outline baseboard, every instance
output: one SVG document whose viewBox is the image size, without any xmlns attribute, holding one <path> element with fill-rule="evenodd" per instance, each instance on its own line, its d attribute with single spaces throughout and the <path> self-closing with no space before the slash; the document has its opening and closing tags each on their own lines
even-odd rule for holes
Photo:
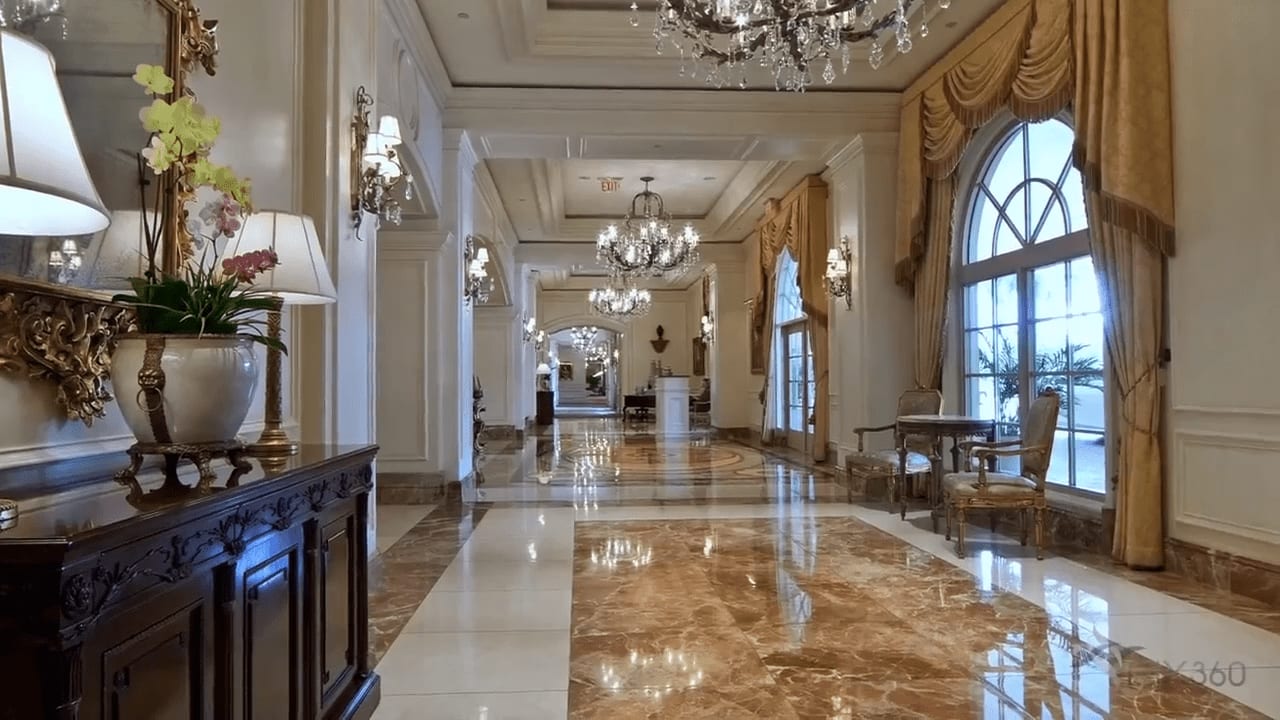
<svg viewBox="0 0 1280 720">
<path fill-rule="evenodd" d="M 1165 538 L 1165 569 L 1217 590 L 1244 596 L 1271 606 L 1280 607 L 1280 566 L 1265 562 L 1232 554 L 1173 538 Z"/>
<path fill-rule="evenodd" d="M 376 477 L 377 487 L 376 492 L 377 501 L 382 504 L 411 505 L 433 504 L 446 496 L 446 484 L 444 474 L 439 472 L 425 473 L 409 473 L 379 472 Z"/>
</svg>

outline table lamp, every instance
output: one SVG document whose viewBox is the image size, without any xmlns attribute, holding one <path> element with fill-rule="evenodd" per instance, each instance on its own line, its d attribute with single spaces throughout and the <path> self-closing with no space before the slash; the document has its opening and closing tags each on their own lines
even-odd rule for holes
<svg viewBox="0 0 1280 720">
<path fill-rule="evenodd" d="M 83 159 L 56 76 L 54 59 L 48 50 L 30 38 L 8 30 L 0 30 L 0 135 L 0 235 L 61 237 L 96 233 L 107 227 L 109 219 Z M 13 501 L 0 499 L 0 530 L 15 524 L 19 506 Z"/>
<path fill-rule="evenodd" d="M 313 220 L 307 216 L 274 211 L 261 211 L 249 216 L 237 237 L 230 241 L 224 253 L 225 258 L 259 250 L 274 250 L 280 262 L 275 268 L 264 273 L 255 281 L 255 286 L 275 297 L 277 306 L 268 313 L 268 336 L 278 340 L 281 332 L 281 310 L 284 304 L 298 305 L 331 303 L 336 301 L 337 294 L 321 251 L 319 237 Z M 263 433 L 248 449 L 251 454 L 263 456 L 291 455 L 297 452 L 298 444 L 290 439 L 282 427 L 281 367 L 282 353 L 277 349 L 269 348 L 267 356 L 265 421 Z"/>
</svg>

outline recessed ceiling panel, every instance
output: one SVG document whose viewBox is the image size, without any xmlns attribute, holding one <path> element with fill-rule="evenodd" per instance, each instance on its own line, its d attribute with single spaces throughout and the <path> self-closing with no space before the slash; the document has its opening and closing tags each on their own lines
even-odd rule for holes
<svg viewBox="0 0 1280 720">
<path fill-rule="evenodd" d="M 632 197 L 643 190 L 645 184 L 639 179 L 644 176 L 655 177 L 650 188 L 663 196 L 667 211 L 676 216 L 700 218 L 705 216 L 745 163 L 735 161 L 568 160 L 563 163 L 562 176 L 565 188 L 565 213 L 567 217 L 618 217 L 629 207 Z"/>
<path fill-rule="evenodd" d="M 702 160 L 721 160 L 740 157 L 744 149 L 749 146 L 751 139 L 744 137 L 722 136 L 713 138 L 668 136 L 587 136 L 582 139 L 581 154 L 582 158 L 656 158 Z"/>
<path fill-rule="evenodd" d="M 490 158 L 568 158 L 568 138 L 564 135 L 525 135 L 503 134 L 486 134 L 483 139 L 486 155 Z"/>
</svg>

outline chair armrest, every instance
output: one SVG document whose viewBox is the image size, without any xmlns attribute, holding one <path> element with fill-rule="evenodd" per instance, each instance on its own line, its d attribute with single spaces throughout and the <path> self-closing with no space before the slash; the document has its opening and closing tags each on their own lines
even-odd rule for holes
<svg viewBox="0 0 1280 720">
<path fill-rule="evenodd" d="M 969 441 L 962 441 L 956 445 L 962 452 L 969 453 L 978 448 L 998 448 L 1014 446 L 1021 444 L 1021 440 L 997 441 L 999 442 L 980 440 L 973 440 Z"/>
<path fill-rule="evenodd" d="M 869 427 L 862 427 L 854 428 L 853 432 L 856 435 L 858 442 L 857 452 L 864 452 L 864 435 L 867 433 L 880 432 L 895 429 L 896 423 L 883 426 Z"/>
<path fill-rule="evenodd" d="M 1047 452 L 1050 448 L 1045 445 L 1032 445 L 1029 446 L 1001 448 L 989 447 L 977 447 L 973 449 L 973 454 L 979 462 L 978 469 L 978 487 L 987 486 L 987 466 L 983 461 L 991 458 L 1006 457 L 1020 457 L 1028 454 L 1040 452 Z M 1011 443 L 1002 443 L 1006 445 Z"/>
</svg>

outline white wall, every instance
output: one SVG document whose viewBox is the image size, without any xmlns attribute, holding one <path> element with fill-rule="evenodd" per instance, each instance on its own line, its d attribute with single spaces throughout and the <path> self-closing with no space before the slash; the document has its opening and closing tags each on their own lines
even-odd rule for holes
<svg viewBox="0 0 1280 720">
<path fill-rule="evenodd" d="M 850 242 L 852 309 L 842 299 L 829 303 L 832 333 L 830 348 L 830 441 L 838 445 L 840 461 L 849 450 L 856 449 L 855 427 L 886 425 L 896 416 L 897 396 L 914 385 L 913 312 L 909 293 L 894 283 L 894 256 L 897 143 L 896 134 L 862 134 L 835 159 L 824 176 L 830 187 L 831 241 L 835 246 L 844 235 Z M 890 432 L 867 436 L 870 447 L 892 447 Z"/>
<path fill-rule="evenodd" d="M 474 334 L 475 350 L 475 373 L 479 378 L 484 392 L 485 422 L 490 425 L 508 425 L 524 427 L 519 402 L 519 388 L 516 382 L 516 375 L 522 364 L 523 349 L 518 327 L 519 319 L 513 307 L 481 307 L 476 309 Z"/>
<path fill-rule="evenodd" d="M 1275 382 L 1275 359 L 1280 351 L 1280 287 L 1273 276 L 1280 265 L 1280 203 L 1276 202 L 1280 181 L 1280 84 L 1276 75 L 1275 28 L 1280 27 L 1280 4 L 1271 0 L 1235 0 L 1210 4 L 1199 0 L 1170 0 L 1177 250 L 1168 270 L 1171 362 L 1167 375 L 1169 418 L 1167 433 L 1169 534 L 1174 537 L 1275 563 L 1280 561 L 1280 487 L 1275 480 L 1280 462 L 1280 383 Z M 1229 42 L 1204 42 L 1205 27 L 1231 27 Z"/>
</svg>

